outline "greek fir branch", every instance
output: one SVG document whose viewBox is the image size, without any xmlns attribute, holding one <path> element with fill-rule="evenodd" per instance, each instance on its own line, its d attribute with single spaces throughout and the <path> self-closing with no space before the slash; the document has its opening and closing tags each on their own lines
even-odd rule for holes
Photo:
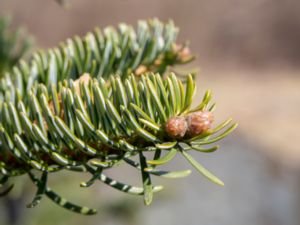
<svg viewBox="0 0 300 225">
<path fill-rule="evenodd" d="M 19 95 L 26 98 L 28 92 L 35 83 L 43 83 L 48 87 L 52 84 L 56 84 L 60 81 L 67 79 L 77 80 L 82 74 L 87 73 L 96 78 L 101 78 L 108 79 L 109 75 L 118 74 L 123 78 L 132 73 L 136 75 L 140 75 L 147 72 L 158 72 L 162 74 L 170 67 L 179 64 L 183 64 L 193 60 L 194 56 L 191 55 L 187 47 L 183 45 L 176 44 L 178 29 L 171 21 L 166 24 L 161 23 L 158 19 L 153 19 L 148 22 L 144 21 L 139 21 L 136 31 L 131 26 L 124 24 L 120 24 L 116 30 L 112 27 L 108 27 L 103 30 L 97 28 L 82 38 L 76 36 L 72 39 L 69 39 L 58 47 L 47 51 L 41 50 L 33 54 L 32 58 L 28 63 L 22 60 L 20 61 L 19 65 L 14 67 L 12 73 L 6 73 L 5 77 L 0 80 L 0 99 L 8 98 L 12 101 L 16 101 L 16 96 Z"/>
<path fill-rule="evenodd" d="M 0 170 L 1 176 L 0 185 L 6 184 L 10 177 L 27 174 L 37 187 L 36 195 L 28 207 L 35 207 L 45 195 L 59 205 L 71 211 L 87 215 L 94 214 L 95 210 L 78 206 L 66 200 L 50 189 L 47 184 L 47 177 L 52 173 L 63 170 L 90 173 L 91 179 L 80 184 L 81 187 L 88 187 L 99 181 L 120 191 L 135 195 L 143 195 L 145 204 L 149 206 L 155 192 L 162 190 L 162 186 L 152 184 L 151 175 L 169 178 L 181 178 L 190 174 L 191 170 L 173 171 L 160 170 L 155 167 L 166 164 L 173 159 L 178 152 L 205 177 L 217 184 L 223 185 L 223 182 L 197 162 L 188 152 L 192 150 L 205 153 L 216 151 L 219 147 L 210 145 L 226 136 L 235 129 L 237 125 L 228 120 L 212 128 L 214 104 L 211 103 L 211 92 L 207 91 L 202 101 L 195 107 L 191 106 L 196 87 L 191 74 L 183 81 L 172 73 L 167 73 L 164 78 L 161 73 L 146 72 L 150 70 L 164 72 L 167 66 L 184 61 L 178 50 L 174 51 L 175 29 L 172 23 L 163 25 L 155 19 L 149 23 L 141 22 L 137 32 L 124 36 L 124 28 L 133 32 L 130 27 L 122 25 L 118 33 L 109 28 L 104 31 L 105 35 L 88 34 L 84 39 L 70 40 L 59 49 L 51 50 L 47 53 L 36 53 L 29 64 L 21 63 L 10 76 L 6 76 L 1 83 L 3 97 L 0 109 Z M 141 172 L 142 187 L 136 187 L 113 179 L 105 175 L 105 170 L 119 165 L 125 163 Z M 138 50 L 132 50 L 133 43 L 125 41 L 132 35 Z M 142 66 L 148 68 L 141 75 L 135 71 Z M 41 172 L 41 179 L 33 174 L 33 170 Z M 140 156 L 138 161 L 133 160 L 133 156 Z M 145 152 L 152 153 L 153 157 L 146 156 Z M 116 58 L 117 52 L 124 52 Z M 81 50 L 79 42 L 85 46 Z M 121 75 L 109 75 L 117 72 Z M 9 188 L 2 193 L 9 193 Z"/>
</svg>

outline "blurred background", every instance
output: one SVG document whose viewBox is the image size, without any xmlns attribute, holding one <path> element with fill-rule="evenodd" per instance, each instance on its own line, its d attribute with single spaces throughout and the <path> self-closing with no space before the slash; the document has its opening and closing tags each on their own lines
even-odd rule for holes
<svg viewBox="0 0 300 225">
<path fill-rule="evenodd" d="M 218 107 L 216 113 L 217 122 L 231 116 L 240 124 L 237 130 L 221 143 L 221 149 L 213 154 L 196 154 L 196 158 L 220 177 L 226 183 L 224 188 L 217 187 L 194 172 L 190 177 L 180 180 L 154 180 L 165 185 L 165 190 L 157 194 L 152 205 L 148 207 L 143 206 L 142 199 L 124 195 L 100 183 L 95 184 L 92 188 L 85 189 L 79 188 L 79 183 L 89 178 L 62 172 L 59 178 L 51 179 L 51 184 L 59 193 L 76 202 L 97 208 L 99 212 L 96 216 L 86 217 L 68 212 L 51 203 L 45 198 L 37 208 L 27 210 L 25 205 L 30 201 L 35 191 L 26 178 L 25 186 L 17 185 L 9 200 L 5 198 L 0 199 L 0 225 L 20 224 L 25 225 L 76 224 L 94 225 L 98 224 L 113 225 L 152 225 L 156 224 L 171 225 L 239 225 L 300 225 L 300 148 L 296 141 L 300 138 L 299 126 L 300 115 L 300 2 L 295 0 L 226 0 L 222 1 L 186 0 L 109 0 L 70 0 L 68 9 L 61 7 L 53 0 L 0 0 L 0 15 L 12 15 L 14 27 L 22 25 L 35 38 L 35 45 L 41 48 L 54 47 L 60 42 L 76 34 L 83 35 L 97 26 L 117 25 L 120 21 L 135 25 L 137 20 L 156 17 L 164 21 L 171 19 L 181 28 L 179 38 L 182 42 L 188 40 L 192 51 L 198 56 L 193 65 L 200 67 L 200 73 L 197 79 L 198 87 L 197 98 L 200 99 L 207 88 L 212 89 Z M 136 172 L 126 168 L 118 168 L 110 173 L 115 177 L 138 184 Z M 178 157 L 170 167 L 183 168 L 189 167 Z M 8 210 L 14 203 L 20 206 L 14 211 Z"/>
</svg>

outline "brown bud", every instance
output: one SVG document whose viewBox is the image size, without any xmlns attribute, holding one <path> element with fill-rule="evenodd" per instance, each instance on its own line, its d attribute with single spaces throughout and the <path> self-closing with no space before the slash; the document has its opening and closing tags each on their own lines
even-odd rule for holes
<svg viewBox="0 0 300 225">
<path fill-rule="evenodd" d="M 164 59 L 164 55 L 162 54 L 158 56 L 154 62 L 155 67 L 156 66 L 160 66 L 162 63 Z"/>
<path fill-rule="evenodd" d="M 92 78 L 91 78 L 90 74 L 86 73 L 84 73 L 84 74 L 80 76 L 77 80 L 74 81 L 74 84 L 76 91 L 77 94 L 80 94 L 80 83 L 82 83 L 86 85 L 87 85 Z"/>
<path fill-rule="evenodd" d="M 148 70 L 146 66 L 142 65 L 140 65 L 135 71 L 135 75 L 139 76 L 145 73 L 146 71 L 147 73 L 147 69 Z"/>
<path fill-rule="evenodd" d="M 197 111 L 199 112 L 194 112 L 187 115 L 186 119 L 188 127 L 187 134 L 192 137 L 200 134 L 210 129 L 212 123 L 214 119 L 213 115 L 211 112 L 207 111 Z"/>
<path fill-rule="evenodd" d="M 173 51 L 176 52 L 177 56 L 179 61 L 183 63 L 186 62 L 187 62 L 194 58 L 194 57 L 191 52 L 189 47 L 184 45 L 182 45 L 174 44 L 173 47 Z"/>
<path fill-rule="evenodd" d="M 169 137 L 176 139 L 180 139 L 180 138 L 184 137 L 185 134 L 187 130 L 187 123 L 184 117 L 180 116 L 175 116 L 177 117 L 173 117 L 168 120 L 165 127 L 166 133 L 167 133 Z"/>
</svg>

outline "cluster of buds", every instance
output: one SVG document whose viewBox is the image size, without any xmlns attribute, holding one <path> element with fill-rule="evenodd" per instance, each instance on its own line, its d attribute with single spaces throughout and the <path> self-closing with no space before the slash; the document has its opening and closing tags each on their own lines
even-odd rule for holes
<svg viewBox="0 0 300 225">
<path fill-rule="evenodd" d="M 171 117 L 167 122 L 165 126 L 165 130 L 169 137 L 173 139 L 180 139 L 186 136 L 193 137 L 198 135 L 210 129 L 212 123 L 214 119 L 213 115 L 211 112 L 207 111 L 196 111 L 198 112 L 193 112 L 185 116 L 179 116 Z"/>
<path fill-rule="evenodd" d="M 195 56 L 193 55 L 192 54 L 187 44 L 182 45 L 176 44 L 172 44 L 172 48 L 169 52 L 161 54 L 156 58 L 153 64 L 154 65 L 143 65 L 143 64 L 139 66 L 133 71 L 135 75 L 140 76 L 145 73 L 153 71 L 157 71 L 159 67 L 170 66 L 176 64 L 184 64 L 194 60 Z"/>
</svg>

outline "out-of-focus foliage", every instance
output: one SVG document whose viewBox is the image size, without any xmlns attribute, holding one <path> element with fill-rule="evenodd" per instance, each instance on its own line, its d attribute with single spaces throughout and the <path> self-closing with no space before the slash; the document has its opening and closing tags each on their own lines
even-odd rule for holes
<svg viewBox="0 0 300 225">
<path fill-rule="evenodd" d="M 62 6 L 62 7 L 67 8 L 70 6 L 70 1 L 68 0 L 56 0 L 56 2 Z"/>
<path fill-rule="evenodd" d="M 25 31 L 21 28 L 17 28 L 16 30 L 11 29 L 11 18 L 8 16 L 3 16 L 1 17 L 0 18 L 0 77 L 2 77 L 5 71 L 10 71 L 15 64 L 21 59 L 30 48 L 32 44 L 32 38 L 26 35 Z"/>
</svg>

